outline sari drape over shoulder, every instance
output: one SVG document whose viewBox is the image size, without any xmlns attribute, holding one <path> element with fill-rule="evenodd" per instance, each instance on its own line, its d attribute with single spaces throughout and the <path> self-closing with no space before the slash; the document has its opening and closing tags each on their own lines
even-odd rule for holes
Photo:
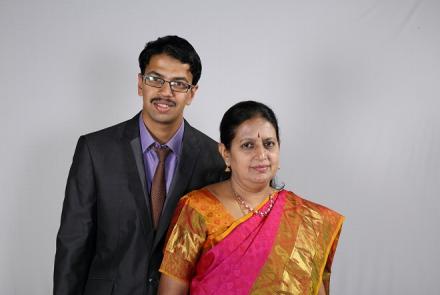
<svg viewBox="0 0 440 295">
<path fill-rule="evenodd" d="M 263 218 L 250 213 L 236 220 L 226 210 L 220 201 L 205 188 L 191 193 L 181 199 L 172 222 L 167 243 L 164 250 L 164 259 L 160 268 L 161 272 L 190 284 L 190 294 L 317 294 L 322 281 L 328 295 L 332 262 L 344 217 L 329 209 L 301 198 L 290 192 L 282 190 L 274 195 L 275 203 L 269 214 Z M 258 207 L 262 209 L 269 205 L 267 199 Z"/>
</svg>

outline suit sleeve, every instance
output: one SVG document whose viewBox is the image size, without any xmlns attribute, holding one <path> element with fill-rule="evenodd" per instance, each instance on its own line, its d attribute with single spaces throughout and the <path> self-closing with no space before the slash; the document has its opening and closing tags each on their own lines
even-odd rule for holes
<svg viewBox="0 0 440 295">
<path fill-rule="evenodd" d="M 96 229 L 96 192 L 92 158 L 84 135 L 78 141 L 67 181 L 60 226 L 57 237 L 54 273 L 54 295 L 78 295 L 83 294 L 88 275 L 91 262 L 95 251 Z"/>
</svg>

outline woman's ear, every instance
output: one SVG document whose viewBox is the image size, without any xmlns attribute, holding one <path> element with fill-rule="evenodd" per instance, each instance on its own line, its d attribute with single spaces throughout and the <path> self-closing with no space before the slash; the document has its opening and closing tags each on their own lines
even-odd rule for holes
<svg viewBox="0 0 440 295">
<path fill-rule="evenodd" d="M 223 143 L 219 143 L 218 146 L 218 150 L 224 161 L 227 167 L 231 166 L 230 165 L 229 152 L 226 147 Z"/>
</svg>

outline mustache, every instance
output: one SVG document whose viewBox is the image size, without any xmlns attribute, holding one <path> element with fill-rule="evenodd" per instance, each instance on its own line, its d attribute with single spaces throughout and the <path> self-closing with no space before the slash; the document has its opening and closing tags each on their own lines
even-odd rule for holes
<svg viewBox="0 0 440 295">
<path fill-rule="evenodd" d="M 155 97 L 150 100 L 151 103 L 158 103 L 165 104 L 169 106 L 176 106 L 176 103 L 173 101 L 169 99 L 160 97 Z"/>
</svg>

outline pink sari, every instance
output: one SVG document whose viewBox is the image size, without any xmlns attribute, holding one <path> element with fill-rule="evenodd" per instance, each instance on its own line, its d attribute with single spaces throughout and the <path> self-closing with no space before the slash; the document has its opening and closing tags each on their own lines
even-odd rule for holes
<svg viewBox="0 0 440 295">
<path fill-rule="evenodd" d="M 232 295 L 249 294 L 253 284 L 260 270 L 265 262 L 273 244 L 278 228 L 283 206 L 285 202 L 285 191 L 282 191 L 278 196 L 272 209 L 269 215 L 263 218 L 253 214 L 247 221 L 240 224 L 225 238 L 214 247 L 202 255 L 199 260 L 196 268 L 196 272 L 191 282 L 190 294 L 219 294 Z M 266 202 L 265 206 L 270 205 Z"/>
<path fill-rule="evenodd" d="M 226 210 L 219 200 L 206 189 L 191 192 L 181 199 L 172 222 L 166 246 L 160 272 L 190 285 L 190 294 L 198 295 L 211 294 L 279 294 L 316 295 L 322 283 L 328 295 L 331 267 L 344 217 L 328 208 L 301 198 L 290 192 L 283 190 L 276 194 L 274 206 L 268 215 L 263 218 L 252 213 L 235 220 Z M 269 205 L 266 199 L 259 207 L 262 211 Z"/>
</svg>

